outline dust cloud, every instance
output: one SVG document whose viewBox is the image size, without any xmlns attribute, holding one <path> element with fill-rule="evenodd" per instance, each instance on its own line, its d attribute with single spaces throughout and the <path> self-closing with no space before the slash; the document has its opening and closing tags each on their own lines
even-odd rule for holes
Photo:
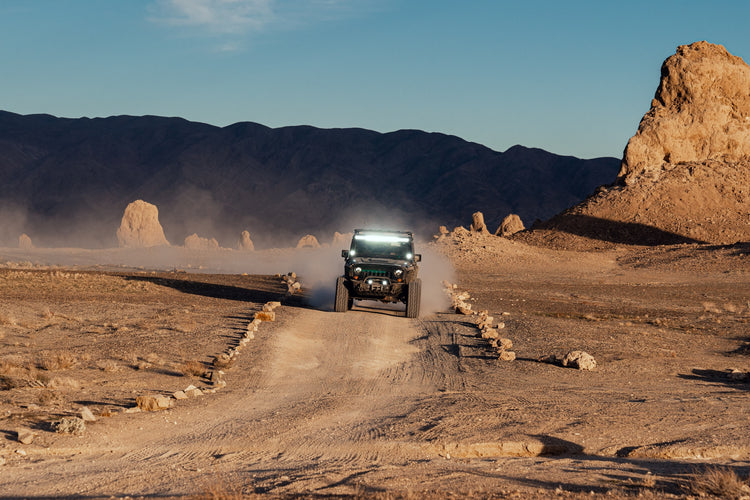
<svg viewBox="0 0 750 500">
<path fill-rule="evenodd" d="M 342 248 L 327 245 L 319 248 L 280 248 L 257 251 L 242 251 L 224 248 L 214 249 L 194 249 L 174 246 L 167 247 L 94 249 L 68 248 L 0 248 L 0 266 L 17 267 L 43 267 L 56 266 L 111 271 L 125 271 L 135 269 L 147 271 L 177 271 L 224 274 L 259 274 L 263 275 L 282 274 L 293 271 L 297 274 L 307 293 L 308 301 L 311 306 L 322 310 L 333 310 L 336 277 L 342 275 L 344 261 L 341 255 Z M 422 254 L 419 276 L 422 280 L 422 316 L 447 309 L 449 302 L 443 291 L 442 280 L 453 280 L 453 270 L 449 260 L 428 246 L 416 244 L 416 251 Z M 403 309 L 403 304 L 391 305 L 369 301 L 375 307 Z"/>
</svg>

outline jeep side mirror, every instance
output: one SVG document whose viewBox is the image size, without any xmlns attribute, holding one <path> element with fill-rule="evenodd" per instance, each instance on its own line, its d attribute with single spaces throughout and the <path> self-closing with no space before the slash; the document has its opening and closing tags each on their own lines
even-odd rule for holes
<svg viewBox="0 0 750 500">
<path fill-rule="evenodd" d="M 414 258 L 415 262 L 420 262 L 421 260 L 421 254 L 415 254 Z"/>
<path fill-rule="evenodd" d="M 345 258 L 348 257 L 349 251 L 347 250 L 342 250 L 341 252 L 341 256 Z"/>
</svg>

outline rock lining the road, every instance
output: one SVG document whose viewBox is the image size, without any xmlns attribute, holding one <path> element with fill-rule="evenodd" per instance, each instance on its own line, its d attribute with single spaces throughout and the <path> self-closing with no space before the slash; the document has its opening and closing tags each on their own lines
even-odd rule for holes
<svg viewBox="0 0 750 500">
<path fill-rule="evenodd" d="M 510 339 L 500 337 L 499 330 L 505 329 L 505 323 L 498 323 L 494 322 L 494 317 L 490 316 L 487 310 L 483 310 L 478 312 L 472 310 L 472 305 L 468 301 L 472 298 L 468 291 L 459 291 L 457 284 L 452 284 L 446 281 L 442 281 L 444 290 L 451 300 L 451 306 L 457 314 L 475 317 L 475 325 L 478 331 L 477 336 L 478 337 L 488 341 L 488 345 L 497 355 L 497 359 L 501 361 L 512 361 L 516 359 L 516 354 L 512 351 L 513 343 Z"/>
</svg>

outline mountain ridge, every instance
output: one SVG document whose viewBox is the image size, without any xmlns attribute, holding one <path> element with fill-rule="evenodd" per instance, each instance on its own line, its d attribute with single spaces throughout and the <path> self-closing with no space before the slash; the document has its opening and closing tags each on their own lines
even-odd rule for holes
<svg viewBox="0 0 750 500">
<path fill-rule="evenodd" d="M 456 225 L 466 222 L 473 211 L 483 210 L 491 227 L 509 213 L 517 213 L 528 223 L 551 216 L 585 197 L 598 185 L 612 182 L 620 165 L 617 158 L 580 159 L 516 145 L 502 153 L 448 134 L 407 129 L 385 133 L 359 128 L 323 129 L 307 125 L 272 128 L 253 122 L 240 122 L 222 127 L 172 117 L 122 115 L 104 118 L 57 118 L 51 115 L 22 115 L 0 110 L 0 243 L 9 245 L 24 231 L 36 242 L 59 245 L 80 242 L 95 246 L 110 246 L 125 205 L 138 198 L 157 204 L 168 239 L 176 245 L 192 232 L 215 237 L 225 246 L 232 245 L 241 231 L 248 228 L 254 240 L 269 245 L 317 232 L 325 242 L 329 235 L 357 224 L 377 225 L 385 222 L 414 229 L 428 237 L 437 224 Z"/>
</svg>

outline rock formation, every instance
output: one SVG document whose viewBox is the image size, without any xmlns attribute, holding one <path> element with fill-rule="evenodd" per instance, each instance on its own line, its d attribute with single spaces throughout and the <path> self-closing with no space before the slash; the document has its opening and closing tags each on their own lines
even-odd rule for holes
<svg viewBox="0 0 750 500">
<path fill-rule="evenodd" d="M 703 41 L 678 47 L 676 54 L 666 59 L 661 68 L 661 80 L 650 109 L 642 119 L 637 132 L 628 142 L 617 181 L 626 184 L 634 184 L 644 179 L 657 180 L 663 172 L 679 165 L 694 162 L 720 161 L 734 163 L 747 160 L 750 155 L 750 67 L 740 58 L 732 55 L 722 46 Z"/>
<path fill-rule="evenodd" d="M 302 237 L 298 242 L 296 248 L 300 249 L 303 248 L 320 248 L 320 245 L 317 239 L 314 235 L 309 234 Z"/>
<path fill-rule="evenodd" d="M 514 234 L 524 230 L 525 228 L 523 223 L 519 216 L 515 214 L 510 214 L 505 217 L 498 228 L 494 234 L 497 236 L 506 237 Z"/>
<path fill-rule="evenodd" d="M 348 248 L 351 242 L 352 237 L 354 233 L 343 233 L 335 232 L 332 241 L 332 247 L 336 248 L 340 247 L 343 249 Z"/>
<path fill-rule="evenodd" d="M 472 214 L 472 223 L 469 229 L 473 232 L 488 233 L 488 231 L 484 219 L 483 213 L 478 211 Z"/>
<path fill-rule="evenodd" d="M 158 210 L 156 206 L 141 200 L 136 200 L 127 206 L 123 215 L 120 227 L 117 231 L 117 236 L 120 247 L 138 248 L 169 245 L 169 243 L 166 239 L 163 229 L 158 219 Z"/>
<path fill-rule="evenodd" d="M 219 249 L 219 245 L 218 241 L 214 238 L 206 238 L 198 236 L 195 232 L 193 234 L 185 238 L 184 243 L 185 248 L 197 250 L 214 250 Z"/>
<path fill-rule="evenodd" d="M 29 250 L 34 248 L 34 246 L 31 239 L 28 235 L 24 233 L 19 238 L 19 248 L 23 250 Z"/>
<path fill-rule="evenodd" d="M 254 251 L 254 246 L 253 241 L 251 240 L 249 232 L 245 229 L 241 234 L 240 238 L 237 244 L 237 250 Z"/>
<path fill-rule="evenodd" d="M 519 238 L 532 242 L 538 241 L 565 247 L 597 247 L 614 243 L 653 245 L 698 242 L 729 244 L 750 240 L 750 68 L 743 60 L 728 53 L 724 47 L 703 41 L 677 48 L 677 53 L 663 62 L 661 79 L 650 109 L 643 118 L 636 134 L 628 143 L 616 182 L 610 186 L 602 186 L 588 199 L 545 222 L 535 225 L 533 235 L 521 234 Z M 588 238 L 587 244 L 577 236 Z"/>
</svg>

